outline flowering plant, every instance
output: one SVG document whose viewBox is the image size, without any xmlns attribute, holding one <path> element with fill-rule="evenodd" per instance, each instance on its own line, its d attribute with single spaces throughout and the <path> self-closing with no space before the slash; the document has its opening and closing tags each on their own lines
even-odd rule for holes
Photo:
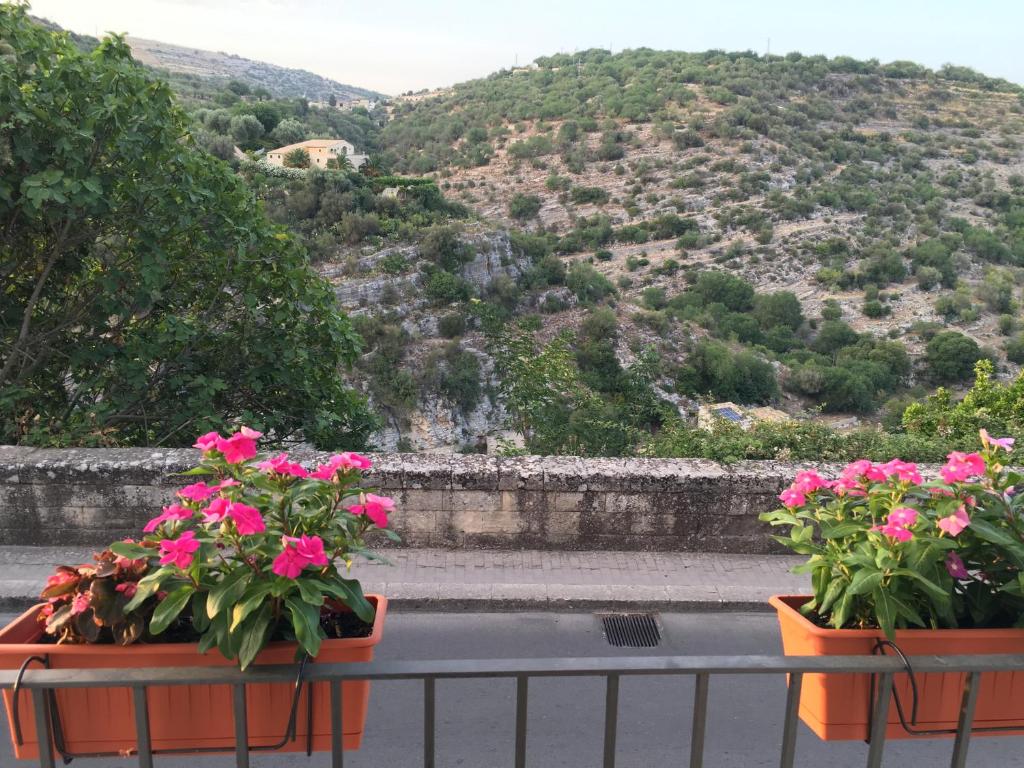
<svg viewBox="0 0 1024 768">
<path fill-rule="evenodd" d="M 809 555 L 807 563 L 795 570 L 812 574 L 813 597 L 801 610 L 834 628 L 880 627 L 891 640 L 897 628 L 1024 626 L 1024 494 L 1015 492 L 1024 485 L 1024 477 L 1001 464 L 1001 458 L 1013 448 L 1014 438 L 993 438 L 981 429 L 981 451 L 972 453 L 951 452 L 937 479 L 924 480 L 916 465 L 896 459 L 881 465 L 862 460 L 849 464 L 836 480 L 826 480 L 813 471 L 799 472 L 791 486 L 779 494 L 784 508 L 761 514 L 761 519 L 775 526 L 789 526 L 789 535 L 773 537 L 797 553 Z"/>
<path fill-rule="evenodd" d="M 311 470 L 283 455 L 257 457 L 258 432 L 244 427 L 228 438 L 212 432 L 199 438 L 195 446 L 203 453 L 199 466 L 185 474 L 206 478 L 178 490 L 176 500 L 146 525 L 142 542 L 122 541 L 109 547 L 116 564 L 142 576 L 122 593 L 128 599 L 120 606 L 126 616 L 149 616 L 148 636 L 156 637 L 173 625 L 190 624 L 202 653 L 216 646 L 226 658 L 237 658 L 244 669 L 271 638 L 295 639 L 301 651 L 315 657 L 333 622 L 330 607 L 347 606 L 363 622 L 372 623 L 375 609 L 365 597 L 358 581 L 346 576 L 356 556 L 372 558 L 363 538 L 377 528 L 393 539 L 398 539 L 386 526 L 395 502 L 360 486 L 363 470 L 370 468 L 370 460 L 355 453 L 340 453 Z M 91 592 L 76 589 L 81 609 L 96 611 Z"/>
</svg>

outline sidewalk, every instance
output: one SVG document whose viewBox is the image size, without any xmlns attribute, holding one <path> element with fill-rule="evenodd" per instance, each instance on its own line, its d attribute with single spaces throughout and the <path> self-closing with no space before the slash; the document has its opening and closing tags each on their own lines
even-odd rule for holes
<svg viewBox="0 0 1024 768">
<path fill-rule="evenodd" d="M 367 591 L 388 595 L 392 609 L 434 611 L 594 610 L 729 611 L 767 610 L 766 599 L 773 594 L 797 594 L 809 592 L 809 578 L 788 573 L 803 557 L 701 553 L 637 552 L 598 552 L 396 549 L 384 551 L 392 565 L 360 562 L 352 569 Z M 0 546 L 0 610 L 18 610 L 33 604 L 54 565 L 90 562 L 91 548 Z"/>
</svg>

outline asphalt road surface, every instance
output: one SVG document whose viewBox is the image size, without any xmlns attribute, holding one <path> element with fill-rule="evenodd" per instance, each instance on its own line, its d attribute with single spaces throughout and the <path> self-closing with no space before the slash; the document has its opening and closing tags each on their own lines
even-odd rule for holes
<svg viewBox="0 0 1024 768">
<path fill-rule="evenodd" d="M 458 614 L 392 613 L 376 658 L 390 659 L 488 658 L 702 654 L 772 654 L 780 652 L 776 620 L 769 614 L 664 614 L 660 617 L 665 636 L 661 647 L 647 651 L 613 648 L 605 642 L 598 620 L 591 614 Z M 437 686 L 437 768 L 506 768 L 513 760 L 515 695 L 513 680 L 503 681 L 438 681 Z M 785 686 L 782 677 L 712 677 L 705 764 L 709 768 L 755 768 L 778 765 Z M 600 767 L 603 729 L 604 681 L 596 679 L 531 680 L 527 765 L 531 768 L 593 768 Z M 655 768 L 687 765 L 693 682 L 685 679 L 645 677 L 621 680 L 617 761 L 620 768 Z M 346 753 L 346 768 L 416 768 L 422 761 L 422 682 L 374 683 L 362 751 Z M 797 752 L 797 766 L 839 768 L 864 766 L 868 749 L 864 743 L 822 743 L 801 724 Z M 946 739 L 888 743 L 885 767 L 939 768 L 948 764 L 952 742 Z M 1024 766 L 1024 737 L 972 739 L 968 764 L 973 768 Z M 318 754 L 312 757 L 253 755 L 251 764 L 260 768 L 327 768 L 330 755 Z M 161 768 L 226 768 L 234 765 L 233 757 L 156 758 Z M 74 761 L 75 768 L 115 768 L 136 765 L 135 761 L 106 758 Z M 6 732 L 0 745 L 1 768 L 33 765 L 13 759 Z"/>
</svg>

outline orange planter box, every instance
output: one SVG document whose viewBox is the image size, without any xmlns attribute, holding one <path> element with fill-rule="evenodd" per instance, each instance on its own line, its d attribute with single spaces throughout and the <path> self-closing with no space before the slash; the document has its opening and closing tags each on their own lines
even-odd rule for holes
<svg viewBox="0 0 1024 768">
<path fill-rule="evenodd" d="M 806 674 L 803 681 L 799 714 L 802 720 L 823 740 L 867 740 L 870 705 L 870 675 L 840 674 Z M 881 630 L 825 629 L 806 619 L 798 610 L 811 596 L 774 596 L 768 601 L 778 611 L 784 654 L 796 656 L 871 655 L 876 640 L 885 639 Z M 895 642 L 906 655 L 1024 654 L 1024 629 L 985 629 L 897 630 Z M 1000 672 L 982 674 L 974 724 L 975 728 L 1020 726 L 1024 733 L 1024 672 Z M 966 673 L 929 673 L 916 675 L 919 695 L 916 728 L 929 730 L 956 729 Z M 912 699 L 909 675 L 896 674 L 894 688 L 909 719 Z M 890 705 L 887 738 L 923 738 L 909 734 L 900 724 L 895 705 Z"/>
<path fill-rule="evenodd" d="M 28 656 L 47 656 L 51 669 L 70 669 L 234 666 L 237 662 L 223 658 L 215 649 L 200 656 L 196 643 L 138 644 L 126 647 L 110 645 L 59 645 L 38 643 L 42 633 L 35 617 L 41 606 L 34 607 L 0 631 L 0 669 L 17 669 Z M 232 689 L 225 684 L 148 687 L 148 708 L 153 751 L 170 750 L 235 750 Z M 65 748 L 71 753 L 133 754 L 137 749 L 132 691 L 127 686 L 106 688 L 58 690 L 56 696 Z M 248 685 L 246 693 L 250 747 L 263 747 L 279 743 L 285 732 L 294 692 L 292 683 Z M 382 635 L 388 600 L 382 596 L 367 595 L 377 610 L 372 632 L 367 638 L 325 639 L 315 661 L 333 663 L 370 661 Z M 343 743 L 346 750 L 359 749 L 365 724 L 370 685 L 368 681 L 343 682 Z M 329 751 L 331 747 L 331 713 L 328 683 L 313 684 L 313 750 Z M 16 758 L 29 759 L 39 757 L 31 694 L 23 690 L 19 694 L 19 714 L 23 745 L 14 744 Z M 256 658 L 255 664 L 295 664 L 296 643 L 279 642 L 268 645 Z M 300 695 L 295 739 L 279 749 L 292 752 L 306 750 L 308 713 L 306 690 Z M 4 690 L 3 697 L 14 742 L 13 698 L 11 690 Z"/>
</svg>

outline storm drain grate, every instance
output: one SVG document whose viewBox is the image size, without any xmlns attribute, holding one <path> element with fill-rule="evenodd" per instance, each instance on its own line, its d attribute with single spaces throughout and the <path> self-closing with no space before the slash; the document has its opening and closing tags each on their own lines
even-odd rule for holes
<svg viewBox="0 0 1024 768">
<path fill-rule="evenodd" d="M 654 615 L 645 613 L 631 613 L 629 614 L 605 614 L 600 616 L 608 644 L 617 647 L 657 647 L 661 641 L 660 631 Z"/>
</svg>

